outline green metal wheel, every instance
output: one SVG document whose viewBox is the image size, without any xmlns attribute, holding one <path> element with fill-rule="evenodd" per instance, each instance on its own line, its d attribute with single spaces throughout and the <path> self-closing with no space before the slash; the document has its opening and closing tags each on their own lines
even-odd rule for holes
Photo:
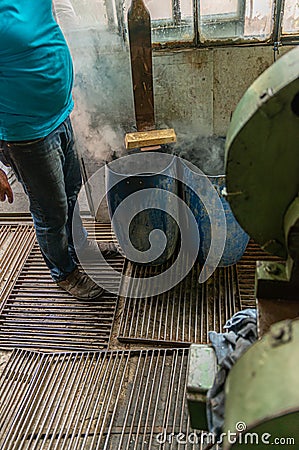
<svg viewBox="0 0 299 450">
<path fill-rule="evenodd" d="M 299 47 L 292 50 L 282 57 L 261 75 L 247 91 L 238 105 L 233 115 L 226 142 L 226 175 L 228 198 L 233 211 L 239 223 L 249 235 L 267 251 L 283 258 L 287 257 L 284 228 L 284 216 L 289 206 L 298 194 L 299 190 Z"/>
</svg>

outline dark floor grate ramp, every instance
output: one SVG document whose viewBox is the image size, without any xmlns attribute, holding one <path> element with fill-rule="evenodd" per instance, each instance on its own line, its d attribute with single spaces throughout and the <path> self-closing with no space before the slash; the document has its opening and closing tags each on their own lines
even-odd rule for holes
<svg viewBox="0 0 299 450">
<path fill-rule="evenodd" d="M 237 267 L 238 278 L 242 309 L 251 308 L 256 308 L 255 289 L 255 281 L 256 265 L 257 261 L 279 261 L 279 258 L 263 251 L 260 246 L 251 240 L 250 241 L 247 248 L 241 260 L 238 262 Z"/>
<path fill-rule="evenodd" d="M 12 288 L 13 284 L 21 270 L 26 259 L 34 244 L 35 238 L 33 226 L 28 224 L 23 224 L 2 222 L 0 218 L 0 297 L 2 302 L 5 300 Z"/>
<path fill-rule="evenodd" d="M 237 278 L 236 267 L 218 268 L 206 283 L 198 284 L 201 269 L 200 265 L 195 265 L 187 277 L 180 283 L 169 291 L 154 297 L 138 298 L 133 298 L 141 287 L 138 277 L 147 277 L 156 273 L 157 267 L 141 267 L 126 261 L 124 271 L 126 275 L 131 275 L 135 279 L 129 284 L 125 296 L 119 300 L 122 307 L 122 313 L 119 326 L 118 339 L 124 342 L 149 343 L 176 346 L 188 346 L 192 343 L 208 343 L 208 331 L 223 331 L 223 325 L 232 315 L 240 309 L 240 302 Z"/>
<path fill-rule="evenodd" d="M 117 296 L 108 292 L 98 300 L 88 304 L 77 301 L 55 284 L 52 280 L 48 269 L 45 264 L 37 244 L 35 244 L 30 253 L 15 283 L 12 291 L 3 304 L 0 317 L 0 349 L 10 349 L 21 346 L 30 349 L 50 351 L 72 351 L 97 350 L 108 346 L 114 319 Z M 109 277 L 101 263 L 93 263 L 92 274 L 105 288 L 117 290 L 120 281 L 123 264 L 123 257 L 116 257 L 108 260 L 112 267 L 119 272 L 119 276 Z M 101 240 L 111 240 L 111 231 L 109 225 L 97 225 L 95 230 L 91 236 Z"/>
<path fill-rule="evenodd" d="M 200 449 L 200 434 L 190 428 L 185 398 L 186 374 L 188 349 L 155 350 L 49 354 L 38 353 L 22 350 L 15 350 L 1 378 L 0 397 L 0 445 L 2 450 L 140 450 L 169 449 Z"/>
</svg>

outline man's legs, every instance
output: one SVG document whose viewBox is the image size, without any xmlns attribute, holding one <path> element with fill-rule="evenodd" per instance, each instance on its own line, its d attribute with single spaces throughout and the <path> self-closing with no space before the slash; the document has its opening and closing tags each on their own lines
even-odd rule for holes
<svg viewBox="0 0 299 450">
<path fill-rule="evenodd" d="M 66 228 L 68 239 L 69 250 L 72 257 L 76 260 L 74 240 L 75 238 L 76 248 L 83 248 L 87 241 L 87 232 L 83 226 L 77 201 L 78 195 L 82 185 L 82 180 L 80 166 L 77 153 L 74 148 L 74 140 L 72 126 L 69 117 L 64 123 L 64 134 L 61 135 L 62 142 L 62 146 L 64 150 L 64 159 L 63 170 L 68 210 L 68 215 L 66 224 Z"/>
<path fill-rule="evenodd" d="M 81 184 L 81 177 L 78 159 L 73 147 L 73 142 L 71 126 L 68 119 L 45 138 L 31 143 L 4 143 L 4 153 L 22 184 L 29 198 L 31 212 L 35 226 L 37 239 L 46 262 L 51 272 L 52 277 L 57 283 L 66 280 L 75 271 L 76 265 L 70 253 L 72 245 L 71 223 L 77 197 Z M 86 232 L 83 227 L 80 219 L 78 223 L 83 243 L 86 239 Z M 78 283 L 78 275 L 75 284 L 83 289 L 89 289 L 86 284 Z M 101 288 L 96 286 L 100 295 Z"/>
<path fill-rule="evenodd" d="M 44 139 L 35 141 L 31 143 L 6 143 L 4 149 L 5 154 L 15 172 L 17 177 L 22 184 L 30 202 L 30 210 L 33 218 L 37 239 L 46 262 L 55 281 L 59 281 L 63 279 L 77 267 L 71 257 L 68 250 L 68 238 L 66 230 L 67 216 L 67 197 L 65 191 L 64 172 L 63 174 L 64 154 L 61 145 L 61 134 L 64 125 L 60 125 L 57 129 Z"/>
</svg>

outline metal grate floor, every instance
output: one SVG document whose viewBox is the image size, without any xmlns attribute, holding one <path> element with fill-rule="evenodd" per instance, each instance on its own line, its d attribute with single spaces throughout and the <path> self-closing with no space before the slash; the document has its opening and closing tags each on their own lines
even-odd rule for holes
<svg viewBox="0 0 299 450">
<path fill-rule="evenodd" d="M 119 277 L 109 278 L 100 264 L 94 265 L 93 272 L 108 286 L 119 286 L 122 271 L 127 275 L 133 275 L 137 279 L 127 286 L 126 295 L 118 299 L 120 315 L 118 339 L 124 342 L 163 345 L 165 349 L 127 350 L 108 351 L 114 321 L 116 317 L 117 297 L 109 293 L 91 306 L 78 302 L 53 283 L 34 238 L 33 226 L 24 219 L 17 223 L 0 223 L 0 287 L 3 299 L 0 311 L 0 349 L 15 349 L 0 378 L 0 450 L 121 450 L 202 450 L 199 433 L 190 428 L 186 402 L 186 378 L 188 347 L 191 342 L 207 343 L 209 330 L 221 331 L 225 321 L 242 308 L 255 306 L 254 283 L 256 261 L 278 259 L 265 253 L 251 241 L 244 256 L 237 266 L 218 269 L 204 285 L 198 285 L 200 267 L 196 265 L 185 279 L 169 292 L 153 297 L 135 299 L 131 296 L 141 287 L 138 277 L 155 275 L 157 269 L 133 264 L 118 257 L 110 260 L 111 265 L 119 272 Z M 84 222 L 90 236 L 99 240 L 113 240 L 110 225 L 95 224 L 91 219 Z"/>
<path fill-rule="evenodd" d="M 201 449 L 199 433 L 195 434 L 190 428 L 185 398 L 187 349 L 155 350 L 76 353 L 45 354 L 15 349 L 0 381 L 0 445 L 2 450 L 108 450 Z"/>
<path fill-rule="evenodd" d="M 203 284 L 198 283 L 201 268 L 196 264 L 189 274 L 179 285 L 167 292 L 154 297 L 140 298 L 132 298 L 134 293 L 140 289 L 140 283 L 137 276 L 146 277 L 156 273 L 156 267 L 141 267 L 126 261 L 124 269 L 125 273 L 137 278 L 129 284 L 124 298 L 120 298 L 120 306 L 122 303 L 122 313 L 119 326 L 118 339 L 123 342 L 148 343 L 176 346 L 188 346 L 192 343 L 208 343 L 208 332 L 212 330 L 222 332 L 222 327 L 231 316 L 241 308 L 238 286 L 236 267 L 218 268 L 208 281 Z"/>
<path fill-rule="evenodd" d="M 115 312 L 117 299 L 115 295 L 107 293 L 96 302 L 86 305 L 77 301 L 61 289 L 52 281 L 37 244 L 35 244 L 26 260 L 10 294 L 5 300 L 2 306 L 0 318 L 0 349 L 10 349 L 18 347 L 49 351 L 74 351 L 97 350 L 103 348 L 107 348 L 111 334 Z M 119 273 L 119 278 L 106 279 L 105 272 L 100 264 L 94 265 L 93 272 L 99 279 L 103 280 L 103 285 L 118 287 L 122 271 L 123 257 L 117 257 L 108 261 Z M 91 221 L 85 224 L 91 236 L 101 240 L 111 240 L 111 226 L 97 224 L 96 229 Z"/>
<path fill-rule="evenodd" d="M 34 244 L 35 238 L 33 226 L 29 224 L 23 224 L 9 223 L 0 221 L 0 293 L 1 303 L 5 300 L 12 288 L 13 284 L 17 277 L 26 259 Z"/>
<path fill-rule="evenodd" d="M 245 253 L 242 258 L 237 265 L 238 280 L 241 300 L 242 309 L 251 308 L 256 308 L 255 287 L 255 281 L 256 261 L 279 261 L 278 258 L 263 251 L 259 245 L 255 243 L 251 240 L 249 243 Z"/>
</svg>

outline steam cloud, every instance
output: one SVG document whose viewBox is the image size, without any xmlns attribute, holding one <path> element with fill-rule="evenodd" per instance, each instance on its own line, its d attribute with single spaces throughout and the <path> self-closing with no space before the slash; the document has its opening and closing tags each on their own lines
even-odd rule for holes
<svg viewBox="0 0 299 450">
<path fill-rule="evenodd" d="M 124 154 L 124 136 L 126 132 L 131 130 L 134 123 L 134 116 L 130 69 L 130 62 L 128 49 L 119 35 L 114 31 L 108 32 L 104 11 L 99 11 L 100 2 L 86 6 L 87 11 L 81 10 L 79 2 L 73 1 L 73 16 L 69 6 L 70 0 L 55 0 L 56 8 L 56 17 L 64 33 L 72 54 L 75 71 L 75 80 L 73 93 L 75 102 L 75 107 L 72 117 L 78 150 L 80 155 L 85 161 L 90 176 L 95 168 L 102 165 L 104 161 L 108 161 Z M 66 1 L 68 4 L 63 11 L 63 5 Z M 101 16 L 102 23 L 98 20 Z"/>
<path fill-rule="evenodd" d="M 224 162 L 225 138 L 216 136 L 201 136 L 193 137 L 189 135 L 180 135 L 180 139 L 185 143 L 181 146 L 179 141 L 175 146 L 174 150 L 178 156 L 188 160 L 198 167 L 207 175 L 221 175 L 225 173 Z"/>
</svg>

